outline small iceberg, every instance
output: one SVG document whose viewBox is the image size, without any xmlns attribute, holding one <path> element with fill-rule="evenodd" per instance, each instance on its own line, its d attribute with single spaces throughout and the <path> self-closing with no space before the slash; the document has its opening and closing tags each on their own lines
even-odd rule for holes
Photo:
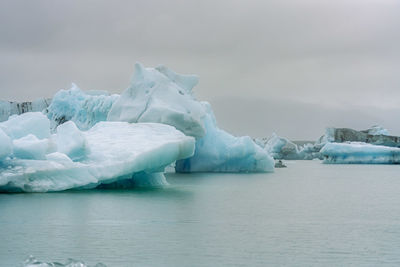
<svg viewBox="0 0 400 267">
<path fill-rule="evenodd" d="M 24 262 L 22 266 L 23 267 L 108 267 L 102 263 L 98 263 L 94 265 L 86 265 L 84 262 L 72 259 L 68 259 L 67 262 L 63 263 L 57 262 L 46 262 L 38 261 L 35 257 L 31 256 L 29 256 Z"/>
<path fill-rule="evenodd" d="M 350 164 L 400 164 L 400 148 L 369 144 L 360 142 L 350 142 L 346 143 L 328 143 L 322 148 L 320 152 L 323 156 L 323 162 L 333 164 L 341 164 L 345 163 Z"/>
</svg>

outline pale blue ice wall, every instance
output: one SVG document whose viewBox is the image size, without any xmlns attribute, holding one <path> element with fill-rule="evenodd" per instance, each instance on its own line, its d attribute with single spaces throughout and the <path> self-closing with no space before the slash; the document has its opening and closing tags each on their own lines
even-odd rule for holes
<svg viewBox="0 0 400 267">
<path fill-rule="evenodd" d="M 242 137 L 236 137 L 222 130 L 217 127 L 216 120 L 209 103 L 203 102 L 203 107 L 208 112 L 204 120 L 206 129 L 206 136 L 196 140 L 196 144 L 195 155 L 190 158 L 178 161 L 175 168 L 177 172 L 270 172 L 274 170 L 274 160 L 268 153 L 259 146 L 248 136 Z"/>
</svg>

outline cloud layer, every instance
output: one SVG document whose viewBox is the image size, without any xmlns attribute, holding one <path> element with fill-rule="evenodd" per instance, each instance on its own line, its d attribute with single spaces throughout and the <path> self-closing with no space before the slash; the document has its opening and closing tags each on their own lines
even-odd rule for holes
<svg viewBox="0 0 400 267">
<path fill-rule="evenodd" d="M 4 0 L 0 4 L 0 99 L 25 100 L 43 96 L 50 97 L 60 88 L 68 88 L 71 82 L 75 82 L 83 89 L 96 89 L 120 92 L 128 85 L 134 62 L 139 61 L 148 66 L 164 64 L 181 73 L 197 73 L 200 77 L 200 85 L 194 90 L 199 99 L 208 100 L 214 105 L 221 124 L 238 134 L 268 136 L 272 131 L 296 139 L 312 139 L 318 137 L 327 125 L 362 127 L 382 123 L 394 133 L 400 134 L 397 118 L 400 111 L 400 28 L 400 1 L 379 0 L 319 1 L 298 0 L 276 1 L 187 1 L 171 0 L 127 1 L 79 0 L 63 1 L 38 0 L 34 1 Z M 238 114 L 240 118 L 255 118 L 242 123 L 230 114 Z"/>
</svg>

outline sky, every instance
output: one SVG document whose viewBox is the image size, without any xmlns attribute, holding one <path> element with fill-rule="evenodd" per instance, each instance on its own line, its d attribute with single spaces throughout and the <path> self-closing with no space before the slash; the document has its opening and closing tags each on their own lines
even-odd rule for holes
<svg viewBox="0 0 400 267">
<path fill-rule="evenodd" d="M 331 126 L 364 129 L 377 124 L 389 129 L 390 133 L 400 136 L 400 0 L 281 0 L 277 1 L 231 0 L 212 1 L 168 0 L 125 1 L 119 0 L 1 0 L 0 5 L 0 100 L 28 101 L 41 97 L 52 97 L 59 89 L 68 89 L 73 81 L 82 89 L 106 90 L 118 94 L 128 87 L 135 61 L 150 67 L 163 64 L 180 73 L 199 75 L 200 81 L 194 92 L 198 99 L 210 102 L 215 112 L 219 126 L 236 135 L 249 135 L 255 137 L 267 137 L 274 133 L 296 140 L 315 140 L 324 133 L 325 127 Z"/>
</svg>

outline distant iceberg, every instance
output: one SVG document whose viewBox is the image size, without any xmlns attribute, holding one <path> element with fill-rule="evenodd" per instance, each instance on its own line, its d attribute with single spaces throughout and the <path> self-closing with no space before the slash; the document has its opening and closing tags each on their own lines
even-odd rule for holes
<svg viewBox="0 0 400 267">
<path fill-rule="evenodd" d="M 319 152 L 320 148 L 317 143 L 308 142 L 304 142 L 300 145 L 295 143 L 284 137 L 279 136 L 274 133 L 269 138 L 255 139 L 255 142 L 258 144 L 274 158 L 274 159 L 279 160 L 285 159 L 286 160 L 310 160 L 315 159 L 321 157 Z"/>
<path fill-rule="evenodd" d="M 333 153 L 331 157 L 327 158 L 327 154 L 323 155 L 321 152 L 324 147 L 329 144 L 328 147 L 332 147 L 336 144 L 343 144 L 354 143 L 358 147 L 363 144 L 369 144 L 378 146 L 395 147 L 400 147 L 400 137 L 394 136 L 390 136 L 388 130 L 380 126 L 372 126 L 371 128 L 359 131 L 348 128 L 336 128 L 330 127 L 326 128 L 324 135 L 319 138 L 316 142 L 293 142 L 284 137 L 278 136 L 274 132 L 270 138 L 255 139 L 255 142 L 265 149 L 274 159 L 279 160 L 283 159 L 288 160 L 301 160 L 324 159 L 325 163 L 335 162 L 338 163 L 350 163 L 342 160 L 333 160 Z M 365 151 L 369 151 L 369 147 L 367 146 Z M 365 162 L 368 163 L 372 161 L 368 160 Z M 334 157 L 338 159 L 338 154 Z M 379 163 L 378 159 L 375 163 Z M 383 160 L 385 163 L 389 161 Z M 339 153 L 340 149 L 336 152 Z"/>
<path fill-rule="evenodd" d="M 5 121 L 11 116 L 14 115 L 19 115 L 28 112 L 41 112 L 45 110 L 50 104 L 51 103 L 51 99 L 45 98 L 39 98 L 31 102 L 25 102 L 5 101 L 1 101 L 0 99 L 0 122 Z"/>
<path fill-rule="evenodd" d="M 337 164 L 341 164 L 345 163 L 350 164 L 400 164 L 400 148 L 376 145 L 369 144 L 360 142 L 349 142 L 347 143 L 328 143 L 322 148 L 320 152 L 324 159 L 324 163 Z"/>
<path fill-rule="evenodd" d="M 1 130 L 9 121 L 0 123 L 0 146 L 2 153 L 0 153 L 0 191 L 7 192 L 38 192 L 59 191 L 75 188 L 88 189 L 115 183 L 141 186 L 146 185 L 165 185 L 164 168 L 177 160 L 193 156 L 195 139 L 187 136 L 168 125 L 152 123 L 100 122 L 87 131 L 80 131 L 72 121 L 58 126 L 55 134 L 49 135 L 49 122 L 46 116 L 40 113 L 27 113 L 13 118 L 13 125 L 20 125 L 26 121 L 31 121 L 30 128 L 21 128 L 22 134 L 18 134 L 17 130 L 7 131 Z M 42 121 L 48 121 L 47 128 L 41 127 Z"/>
</svg>

